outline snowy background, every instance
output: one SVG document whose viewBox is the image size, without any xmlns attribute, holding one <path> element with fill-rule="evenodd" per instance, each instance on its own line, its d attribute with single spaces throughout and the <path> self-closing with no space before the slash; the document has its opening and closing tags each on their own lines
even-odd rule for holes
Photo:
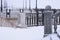
<svg viewBox="0 0 60 40">
<path fill-rule="evenodd" d="M 37 26 L 37 27 L 35 26 L 35 27 L 28 27 L 28 28 L 9 28 L 9 27 L 0 27 L 0 40 L 46 40 L 46 39 L 49 39 L 51 35 L 54 35 L 54 36 L 52 36 L 53 39 L 56 38 L 58 40 L 58 37 L 57 38 L 55 34 L 52 34 L 50 35 L 44 39 L 43 39 L 43 36 L 44 36 L 44 26 Z M 57 32 L 60 32 L 60 25 L 58 25 L 58 29 Z M 53 26 L 52 29 L 53 29 Z M 54 37 L 54 38 L 53 38 Z"/>
<path fill-rule="evenodd" d="M 55 40 L 59 40 L 57 36 L 55 35 L 57 34 L 52 34 L 43 39 L 44 33 L 44 26 L 36 26 L 36 27 L 22 28 L 23 29 L 19 28 L 14 28 L 4 27 L 0 27 L 0 40 L 46 40 L 50 39 L 51 36 L 53 39 L 53 40 L 57 39 Z M 60 0 L 38 0 L 38 8 L 45 8 L 46 5 L 51 5 L 53 7 L 51 8 L 55 8 L 59 9 L 60 7 L 59 3 L 60 5 Z M 15 8 L 13 9 L 18 8 L 23 8 L 23 0 L 6 0 L 7 2 L 8 7 L 11 8 Z M 37 0 L 31 0 L 31 7 L 34 8 L 35 8 L 35 1 Z M 60 35 L 60 25 L 58 25 L 58 29 L 57 31 Z M 29 0 L 27 0 L 27 6 L 29 9 Z M 52 26 L 52 28 L 53 33 L 54 31 Z M 24 0 L 24 4 L 25 2 L 25 0 Z M 5 0 L 3 0 L 3 1 L 4 1 Z M 4 4 L 4 3 L 3 2 L 3 4 Z"/>
</svg>

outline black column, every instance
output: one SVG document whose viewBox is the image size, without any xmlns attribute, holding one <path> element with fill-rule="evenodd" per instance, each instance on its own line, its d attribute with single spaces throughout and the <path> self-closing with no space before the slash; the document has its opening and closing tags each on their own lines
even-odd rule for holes
<svg viewBox="0 0 60 40">
<path fill-rule="evenodd" d="M 54 33 L 57 33 L 57 18 L 54 18 Z"/>
<path fill-rule="evenodd" d="M 42 10 L 42 25 L 44 25 L 44 15 Z"/>
<path fill-rule="evenodd" d="M 3 9 L 2 8 L 2 0 L 1 1 L 1 13 Z"/>
<path fill-rule="evenodd" d="M 38 25 L 38 11 L 36 11 L 37 13 L 37 27 Z"/>
<path fill-rule="evenodd" d="M 36 16 L 37 20 L 37 27 L 38 25 L 38 13 L 37 4 L 37 0 L 36 1 L 36 12 L 37 18 Z"/>
</svg>

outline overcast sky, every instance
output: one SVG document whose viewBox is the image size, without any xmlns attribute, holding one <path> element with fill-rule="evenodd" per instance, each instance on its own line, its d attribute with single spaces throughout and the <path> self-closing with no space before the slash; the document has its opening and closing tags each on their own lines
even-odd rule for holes
<svg viewBox="0 0 60 40">
<path fill-rule="evenodd" d="M 45 8 L 46 5 L 51 5 L 52 8 L 60 8 L 60 0 L 38 0 L 38 8 Z M 6 0 L 9 8 L 23 8 L 23 0 Z M 37 0 L 31 0 L 31 8 L 35 8 L 35 4 L 36 2 L 35 1 Z M 27 0 L 27 7 L 29 7 L 29 0 Z M 25 0 L 24 0 L 24 4 L 25 2 Z M 3 1 L 4 1 L 5 0 L 3 0 Z"/>
</svg>

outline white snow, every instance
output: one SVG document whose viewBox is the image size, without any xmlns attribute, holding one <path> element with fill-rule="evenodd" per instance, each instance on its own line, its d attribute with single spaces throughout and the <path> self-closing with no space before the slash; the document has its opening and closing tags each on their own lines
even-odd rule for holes
<svg viewBox="0 0 60 40">
<path fill-rule="evenodd" d="M 56 34 L 51 34 L 44 38 L 43 39 L 44 31 L 44 26 L 36 26 L 38 27 L 34 27 L 22 28 L 14 28 L 4 27 L 0 27 L 0 40 L 46 40 L 50 39 L 50 36 L 53 40 L 57 39 L 55 40 L 59 40 L 59 39 Z M 57 29 L 58 33 L 60 30 L 60 26 L 59 28 L 60 25 L 58 25 L 58 31 Z"/>
<path fill-rule="evenodd" d="M 42 39 L 44 33 L 43 32 L 43 25 L 40 29 L 40 27 L 37 27 L 25 28 L 20 29 L 22 28 L 12 28 L 0 27 L 0 40 L 38 40 Z"/>
<path fill-rule="evenodd" d="M 58 34 L 51 34 L 46 37 L 41 40 L 60 40 L 58 36 L 56 35 Z"/>
</svg>

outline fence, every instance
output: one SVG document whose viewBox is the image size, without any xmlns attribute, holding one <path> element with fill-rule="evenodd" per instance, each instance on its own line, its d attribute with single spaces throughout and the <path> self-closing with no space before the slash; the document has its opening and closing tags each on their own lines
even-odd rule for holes
<svg viewBox="0 0 60 40">
<path fill-rule="evenodd" d="M 26 13 L 26 22 L 27 26 L 37 26 L 37 22 L 38 22 L 38 26 L 41 26 L 42 24 L 42 14 L 40 13 L 38 13 L 38 20 L 37 17 L 37 13 Z"/>
</svg>

